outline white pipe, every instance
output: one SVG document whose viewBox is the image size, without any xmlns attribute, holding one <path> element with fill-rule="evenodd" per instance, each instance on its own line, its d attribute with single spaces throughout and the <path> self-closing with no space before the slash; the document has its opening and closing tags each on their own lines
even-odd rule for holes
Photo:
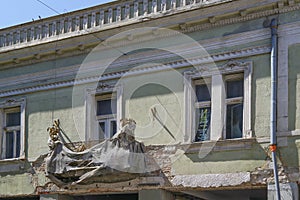
<svg viewBox="0 0 300 200">
<path fill-rule="evenodd" d="M 278 46 L 277 42 L 278 38 L 277 31 L 278 24 L 276 19 L 272 19 L 270 26 L 271 26 L 272 47 L 271 54 L 271 101 L 270 122 L 270 148 L 272 153 L 273 167 L 274 179 L 275 183 L 277 200 L 281 200 L 279 182 L 278 177 L 278 173 L 276 156 L 277 140 L 276 136 L 277 118 L 277 62 Z"/>
</svg>

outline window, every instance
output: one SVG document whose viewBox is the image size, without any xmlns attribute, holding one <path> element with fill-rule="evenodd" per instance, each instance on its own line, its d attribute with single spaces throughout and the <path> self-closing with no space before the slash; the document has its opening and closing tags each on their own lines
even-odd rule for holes
<svg viewBox="0 0 300 200">
<path fill-rule="evenodd" d="M 4 123 L 2 141 L 2 154 L 4 159 L 14 158 L 18 158 L 20 155 L 20 122 L 20 107 L 14 107 L 16 108 L 4 109 Z"/>
<path fill-rule="evenodd" d="M 123 85 L 121 84 L 116 85 L 112 84 L 101 83 L 101 87 L 95 88 L 88 88 L 86 92 L 87 96 L 86 97 L 86 130 L 85 128 L 86 134 L 86 141 L 89 142 L 102 140 L 107 138 L 111 138 L 117 131 L 119 126 L 120 119 L 122 118 L 122 103 L 123 89 Z"/>
<path fill-rule="evenodd" d="M 243 130 L 243 101 L 244 91 L 243 78 L 243 74 L 232 74 L 234 75 L 229 75 L 225 77 L 225 81 L 226 83 L 225 87 L 226 91 L 226 139 L 238 138 L 242 138 L 243 136 L 242 132 Z"/>
<path fill-rule="evenodd" d="M 104 24 L 110 23 L 109 22 L 109 15 L 108 11 L 104 11 Z"/>
<path fill-rule="evenodd" d="M 122 6 L 120 11 L 120 15 L 121 15 L 120 19 L 123 20 L 125 19 L 125 6 Z"/>
<path fill-rule="evenodd" d="M 110 138 L 117 132 L 116 113 L 116 107 L 117 105 L 116 96 L 113 92 L 113 94 L 109 94 L 103 95 L 96 97 L 97 103 L 97 118 L 99 126 L 98 129 L 100 138 Z"/>
<path fill-rule="evenodd" d="M 116 22 L 117 20 L 117 9 L 113 9 L 112 12 L 112 22 Z"/>
<path fill-rule="evenodd" d="M 217 68 L 211 67 L 204 67 L 199 70 L 185 72 L 184 77 L 184 100 L 185 110 L 184 114 L 185 124 L 185 134 L 184 138 L 185 142 L 196 142 L 208 140 L 233 139 L 238 138 L 248 138 L 252 137 L 251 124 L 251 84 L 252 62 L 247 62 L 230 61 L 226 64 Z"/>
<path fill-rule="evenodd" d="M 195 85 L 196 101 L 195 105 L 196 113 L 196 132 L 194 141 L 202 141 L 209 140 L 210 138 L 210 131 L 211 111 L 211 97 L 210 92 L 211 88 L 211 84 L 208 80 L 200 79 L 195 81 Z"/>
<path fill-rule="evenodd" d="M 1 141 L 0 146 L 1 144 L 1 159 L 10 159 L 19 158 L 24 156 L 24 138 L 25 106 L 25 101 L 26 100 L 22 99 L 18 101 L 14 100 L 10 100 L 5 102 L 0 103 L 1 125 L 0 137 Z"/>
</svg>

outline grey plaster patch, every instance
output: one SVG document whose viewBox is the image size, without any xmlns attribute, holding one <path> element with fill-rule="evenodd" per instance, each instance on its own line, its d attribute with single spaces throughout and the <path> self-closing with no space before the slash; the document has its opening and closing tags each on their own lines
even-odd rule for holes
<svg viewBox="0 0 300 200">
<path fill-rule="evenodd" d="M 201 187 L 205 188 L 212 187 L 231 186 L 235 186 L 240 185 L 244 183 L 250 182 L 250 173 L 248 172 L 240 172 L 238 173 L 217 174 L 212 174 L 192 175 L 179 175 L 175 176 L 171 182 L 176 186 L 193 187 Z"/>
</svg>

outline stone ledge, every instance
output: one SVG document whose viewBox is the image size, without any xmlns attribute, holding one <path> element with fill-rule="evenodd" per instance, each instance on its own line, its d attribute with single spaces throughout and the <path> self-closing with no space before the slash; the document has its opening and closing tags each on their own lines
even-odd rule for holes
<svg viewBox="0 0 300 200">
<path fill-rule="evenodd" d="M 220 141 L 206 141 L 189 144 L 190 145 L 187 149 L 186 147 L 186 154 L 198 153 L 200 148 L 202 152 L 203 151 L 209 150 L 210 151 L 228 151 L 246 149 L 251 149 L 253 144 L 256 143 L 257 143 L 256 138 L 252 138 L 246 139 L 240 138 L 242 139 L 218 140 Z"/>
<path fill-rule="evenodd" d="M 10 159 L 0 160 L 0 173 L 15 172 L 23 171 L 24 170 L 26 166 L 25 159 L 21 158 L 17 158 L 13 159 Z"/>
</svg>

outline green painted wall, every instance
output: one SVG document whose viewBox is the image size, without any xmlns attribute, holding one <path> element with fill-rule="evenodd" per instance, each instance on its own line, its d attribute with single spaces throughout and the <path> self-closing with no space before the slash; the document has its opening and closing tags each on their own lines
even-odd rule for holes
<svg viewBox="0 0 300 200">
<path fill-rule="evenodd" d="M 173 174 L 182 174 L 180 175 L 189 174 L 207 174 L 230 173 L 250 171 L 254 171 L 258 167 L 260 167 L 266 164 L 266 157 L 267 155 L 264 149 L 264 145 L 258 144 L 257 142 L 253 142 L 250 148 L 245 146 L 238 149 L 233 150 L 211 151 L 205 156 L 200 152 L 204 150 L 200 148 L 198 153 L 184 153 L 182 152 L 181 156 L 175 157 L 177 160 L 173 160 L 172 171 Z"/>
<path fill-rule="evenodd" d="M 74 99 L 76 99 L 76 102 L 73 101 L 73 87 L 65 88 L 30 94 L 26 96 L 27 105 L 26 109 L 27 127 L 26 125 L 28 135 L 27 139 L 28 149 L 28 156 L 29 160 L 35 159 L 42 153 L 47 153 L 48 151 L 47 143 L 48 137 L 47 127 L 52 126 L 53 120 L 56 119 L 60 119 L 62 128 L 71 139 L 73 141 L 84 141 L 85 136 L 85 132 L 83 129 L 85 125 L 84 92 L 83 90 L 81 94 L 82 95 L 74 94 Z"/>
<path fill-rule="evenodd" d="M 18 81 L 28 80 L 33 79 L 33 80 L 28 83 L 24 83 L 18 82 L 11 86 L 0 87 L 1 90 L 7 90 L 16 89 L 33 86 L 47 84 L 67 80 L 74 78 L 79 67 L 83 61 L 86 55 L 77 55 L 79 56 L 74 56 L 66 58 L 59 58 L 29 65 L 17 67 L 12 67 L 2 70 L 0 74 L 0 79 L 4 78 L 2 79 L 13 77 L 18 77 Z M 69 70 L 69 74 L 64 74 L 62 77 L 62 69 Z M 37 78 L 40 80 L 34 80 L 33 78 Z M 46 77 L 54 77 L 50 79 Z M 70 73 L 72 71 L 75 73 Z M 39 73 L 39 75 L 36 74 Z"/>
<path fill-rule="evenodd" d="M 287 141 L 287 146 L 283 147 L 280 147 L 278 151 L 278 157 L 279 161 L 283 166 L 294 167 L 298 168 L 300 165 L 300 136 L 295 136 L 293 137 L 288 137 L 286 143 Z"/>
<path fill-rule="evenodd" d="M 32 183 L 32 176 L 29 174 L 10 174 L 12 175 L 0 176 L 0 196 L 3 195 L 11 196 L 16 195 L 20 195 L 33 194 L 35 189 Z"/>
<path fill-rule="evenodd" d="M 288 47 L 288 59 L 289 57 L 288 68 L 289 68 L 288 73 L 289 78 L 288 82 L 289 88 L 288 107 L 289 117 L 288 115 L 289 126 L 289 130 L 291 130 L 300 129 L 300 63 L 300 52 L 300 44 L 295 44 Z"/>
<path fill-rule="evenodd" d="M 136 137 L 147 145 L 152 144 L 170 144 L 181 141 L 183 141 L 183 118 L 183 79 L 181 74 L 174 70 L 158 73 L 153 73 L 125 78 L 124 79 L 124 97 L 125 117 L 132 118 L 137 122 Z M 165 129 L 153 116 L 151 110 L 155 108 L 158 116 L 166 127 Z M 175 136 L 176 141 L 169 135 L 168 130 Z"/>
<path fill-rule="evenodd" d="M 251 101 L 252 114 L 251 112 L 252 118 L 251 120 L 252 124 L 252 128 L 256 137 L 268 137 L 270 133 L 269 129 L 270 115 L 270 88 L 271 84 L 270 75 L 270 54 L 265 54 L 259 56 L 248 58 L 253 61 L 253 65 L 252 88 L 252 94 Z"/>
</svg>

